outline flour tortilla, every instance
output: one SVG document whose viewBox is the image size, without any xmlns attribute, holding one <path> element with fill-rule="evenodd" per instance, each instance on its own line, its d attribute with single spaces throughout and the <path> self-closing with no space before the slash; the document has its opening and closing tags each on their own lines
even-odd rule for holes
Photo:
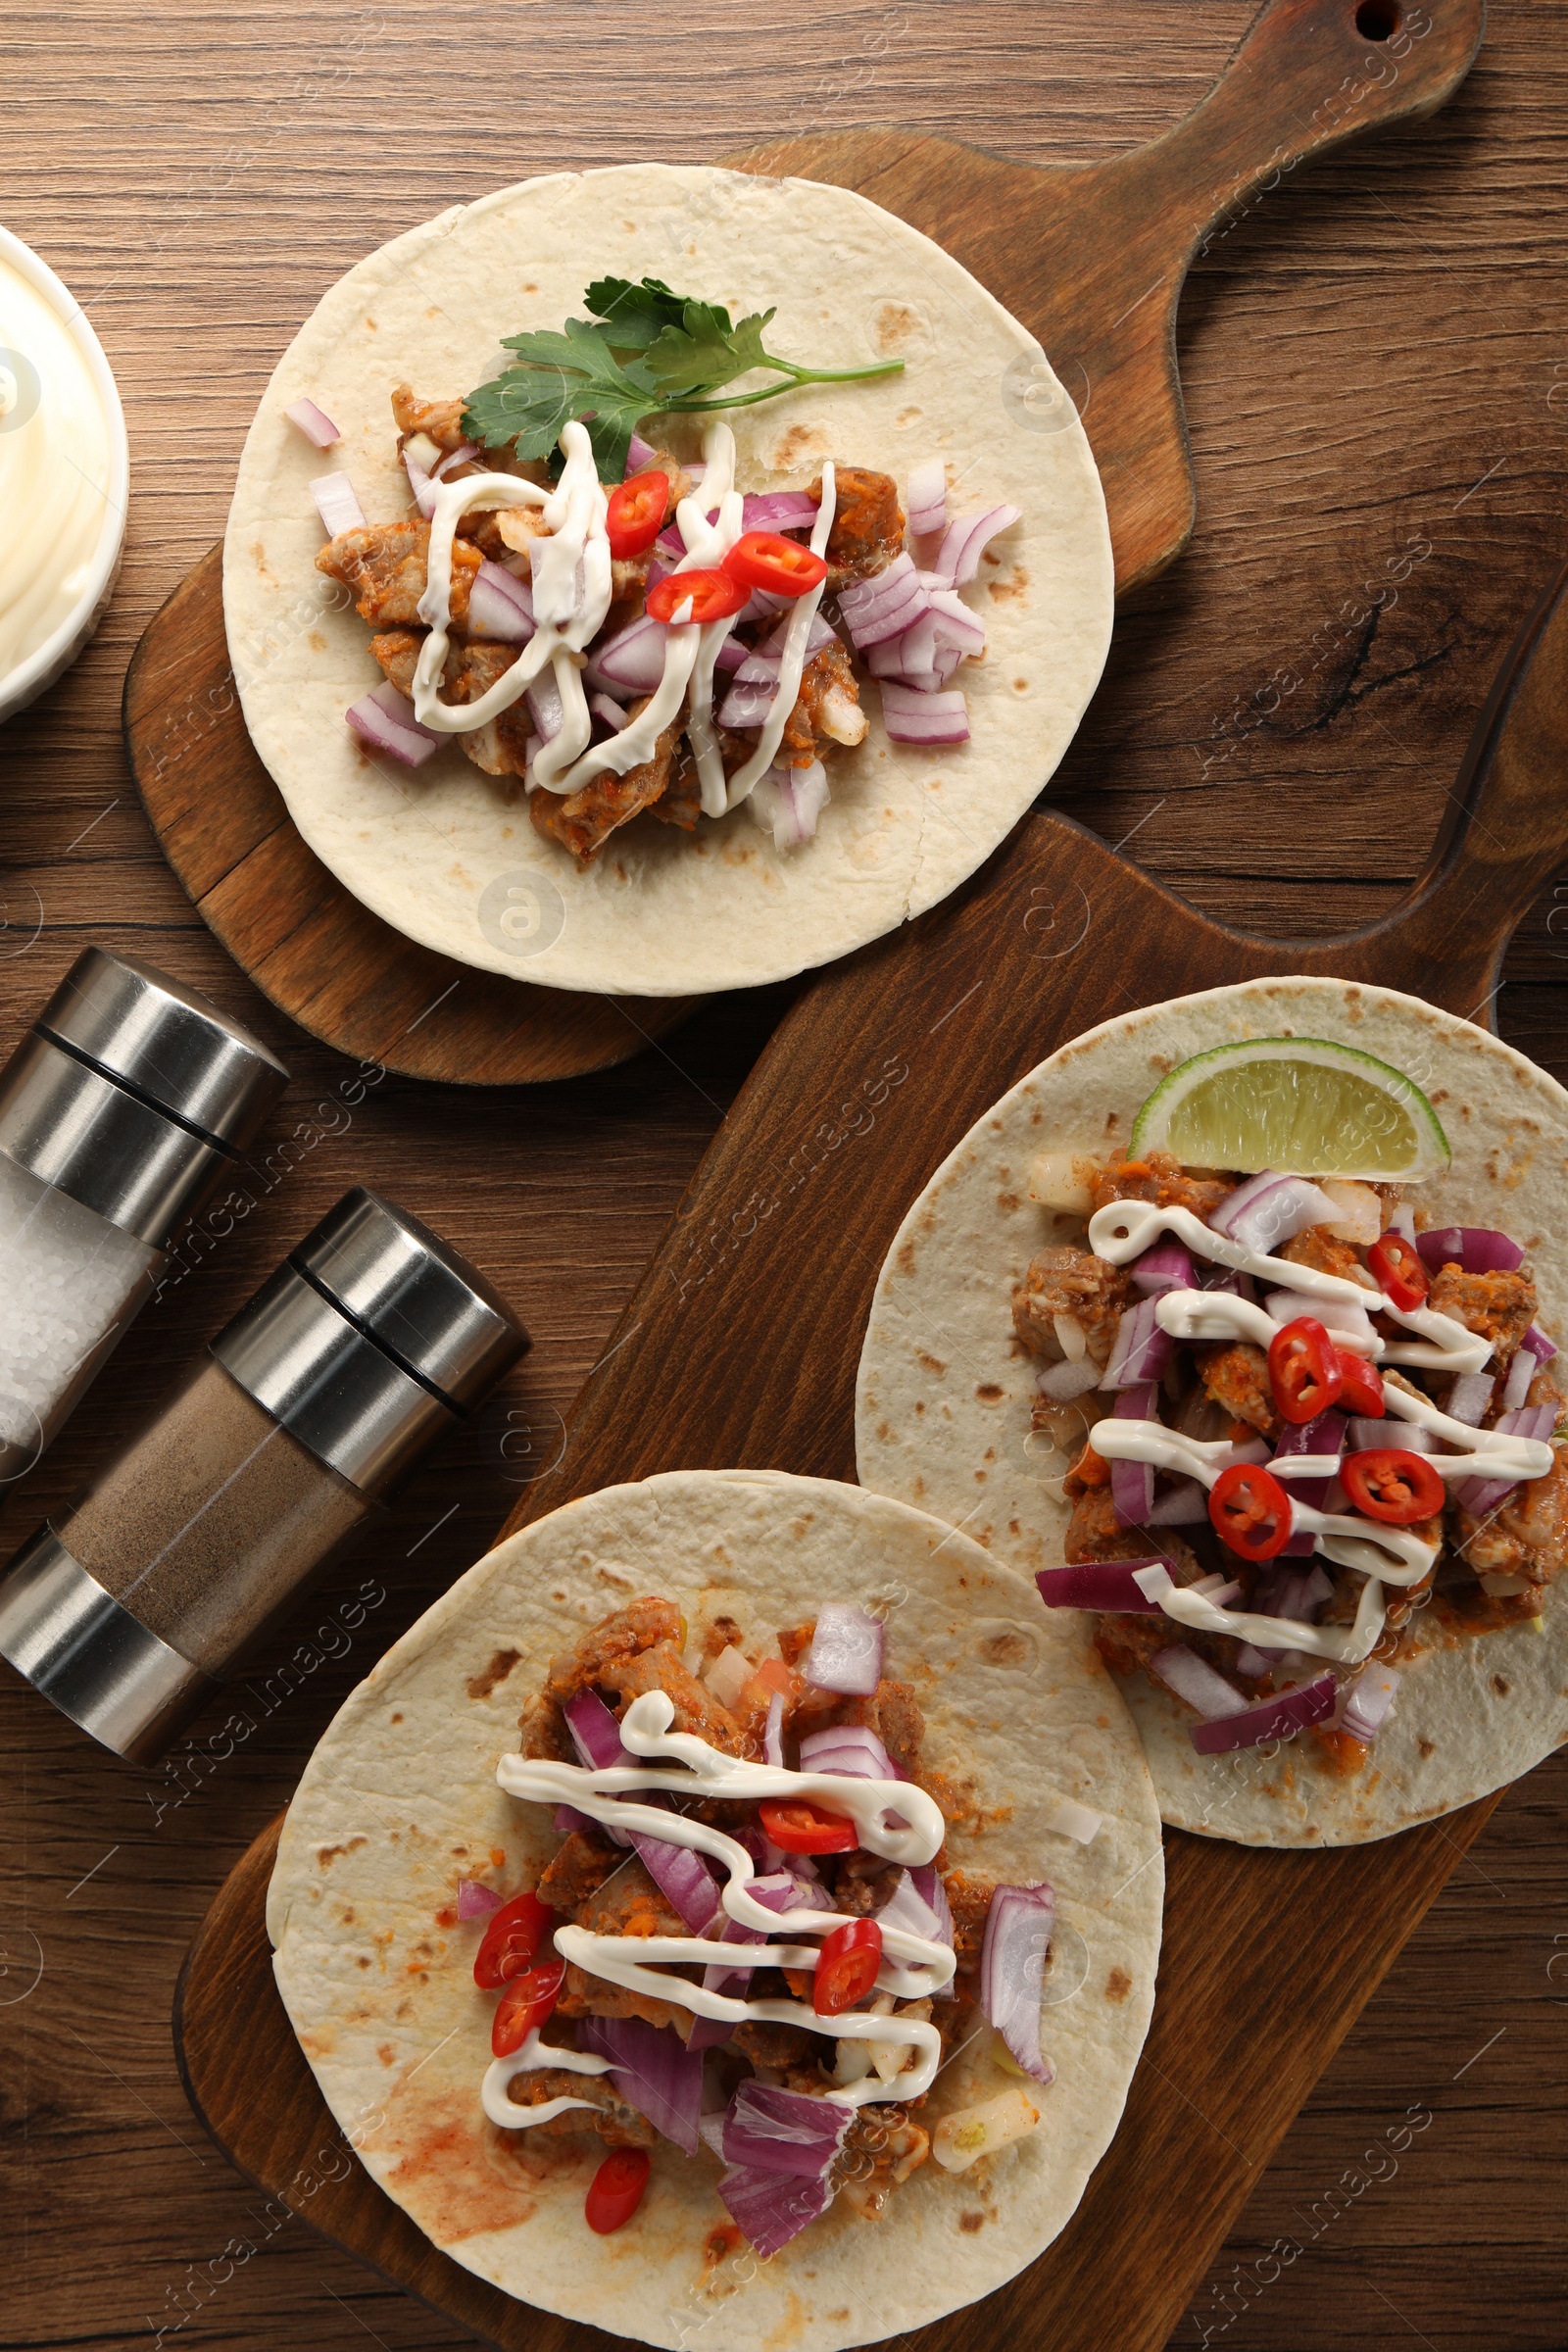
<svg viewBox="0 0 1568 2352">
<path fill-rule="evenodd" d="M 559 1510 L 482 1559 L 405 1636 L 351 1696 L 317 1748 L 286 1820 L 267 1907 L 277 1984 L 332 2112 L 375 2180 L 440 2247 L 484 2279 L 532 2304 L 662 2347 L 709 2341 L 728 2352 L 827 2352 L 921 2325 L 992 2291 L 1035 2258 L 1063 2228 L 1114 2131 L 1151 2018 L 1164 1882 L 1157 1808 L 1133 1728 L 1078 1619 L 1046 1621 L 1025 1580 L 921 1513 L 842 1485 L 766 1473 L 677 1473 L 609 1490 Z M 546 2138 L 490 2126 L 478 2103 L 494 2001 L 470 1980 L 478 1928 L 437 1924 L 465 1874 L 514 1888 L 532 1884 L 557 1844 L 547 1810 L 506 1798 L 494 1784 L 497 1758 L 518 1747 L 517 1711 L 555 1655 L 614 1608 L 648 1592 L 675 1599 L 693 1626 L 723 1612 L 762 1639 L 834 1597 L 873 1603 L 886 1614 L 888 1672 L 913 1683 L 927 1717 L 927 1756 L 974 1797 L 980 1824 L 951 1834 L 950 1858 L 1012 1881 L 1050 1880 L 1058 1901 L 1041 2039 L 1057 2072 L 1035 2133 L 956 2179 L 929 2162 L 871 2223 L 837 2204 L 768 2264 L 708 2243 L 728 2218 L 717 2196 L 718 2160 L 658 2145 L 649 2192 L 632 2224 L 603 2242 L 586 2231 L 581 2201 L 604 2147 L 595 2137 Z M 984 2031 L 941 2073 L 922 2120 L 1007 2087 Z M 1077 1798 L 1105 1817 L 1088 1847 L 1044 1826 L 1057 1797 Z"/>
<path fill-rule="evenodd" d="M 1047 1148 L 1102 1155 L 1127 1143 L 1136 1110 L 1163 1074 L 1191 1054 L 1237 1038 L 1291 1034 L 1345 1041 L 1401 1068 L 1431 1097 L 1453 1151 L 1451 1170 L 1412 1194 L 1437 1225 L 1500 1226 L 1524 1247 L 1536 1272 L 1544 1326 L 1561 1339 L 1568 1326 L 1568 1094 L 1525 1058 L 1478 1028 L 1398 992 L 1318 978 L 1279 978 L 1197 994 L 1110 1020 L 1064 1047 L 1014 1088 L 967 1134 L 906 1216 L 880 1276 L 858 1377 L 858 1467 L 862 1483 L 952 1519 L 988 1549 L 1028 1574 L 1061 1562 L 1069 1509 L 1059 1482 L 1070 1461 L 1029 1431 L 1036 1364 L 1011 1339 L 1010 1298 L 1033 1253 L 1069 1230 L 1027 1197 L 1029 1161 Z M 1361 1775 L 1336 1775 L 1308 1739 L 1208 1759 L 1197 1755 L 1187 1734 L 1194 1715 L 1140 1672 L 1122 1685 L 1145 1742 L 1167 1823 L 1250 1844 L 1341 1844 L 1372 1839 L 1450 1811 L 1523 1774 L 1568 1736 L 1568 1590 L 1550 1592 L 1543 1621 L 1442 1645 L 1441 1631 L 1402 1667 L 1398 1699 Z"/>
<path fill-rule="evenodd" d="M 443 215 L 371 254 L 327 292 L 279 364 L 246 441 L 224 546 L 224 601 L 230 652 L 251 736 L 311 848 L 360 900 L 409 937 L 462 961 L 530 982 L 582 991 L 675 996 L 775 980 L 848 953 L 943 900 L 991 854 L 1054 773 L 1102 672 L 1111 626 L 1113 569 L 1102 493 L 1084 431 L 1032 336 L 940 247 L 856 193 L 811 182 L 649 164 L 532 179 Z M 940 751 L 888 744 L 872 687 L 867 741 L 829 760 L 833 798 L 812 844 L 780 854 L 746 807 L 694 837 L 645 819 L 615 835 L 587 873 L 530 824 L 520 781 L 486 777 L 451 746 L 413 772 L 361 752 L 343 724 L 343 710 L 381 680 L 365 623 L 313 563 L 323 539 L 308 484 L 326 470 L 347 470 L 372 523 L 412 514 L 388 397 L 400 378 L 429 399 L 466 394 L 507 361 L 500 337 L 582 316 L 585 283 L 602 272 L 654 276 L 741 313 L 778 306 L 769 346 L 823 368 L 903 357 L 904 374 L 870 383 L 806 388 L 731 415 L 743 489 L 806 486 L 827 457 L 888 470 L 904 485 L 912 462 L 940 454 L 950 470 L 950 514 L 1010 501 L 1024 512 L 965 595 L 989 631 L 986 660 L 962 667 L 973 741 Z M 282 413 L 301 395 L 317 400 L 343 430 L 341 446 L 318 454 Z M 700 450 L 700 418 L 658 426 L 684 455 Z"/>
</svg>

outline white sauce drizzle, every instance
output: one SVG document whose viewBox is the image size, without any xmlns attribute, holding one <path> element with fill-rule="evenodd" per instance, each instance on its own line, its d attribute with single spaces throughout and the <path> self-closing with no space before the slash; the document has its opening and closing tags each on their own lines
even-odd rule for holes
<svg viewBox="0 0 1568 2352">
<path fill-rule="evenodd" d="M 1480 1370 L 1493 1352 L 1492 1344 L 1433 1309 L 1399 1309 L 1379 1290 L 1380 1310 L 1421 1338 L 1389 1344 L 1368 1325 L 1362 1333 L 1348 1310 L 1364 1318 L 1371 1277 L 1359 1283 L 1256 1251 L 1215 1232 L 1190 1209 L 1123 1200 L 1106 1204 L 1088 1221 L 1089 1247 L 1109 1262 L 1122 1265 L 1145 1253 L 1164 1232 L 1174 1234 L 1198 1256 L 1246 1272 L 1292 1295 L 1292 1315 L 1318 1301 L 1337 1342 L 1371 1358 L 1459 1374 Z M 1303 1621 L 1220 1609 L 1200 1593 L 1175 1586 L 1164 1571 L 1148 1571 L 1147 1592 L 1174 1620 L 1196 1629 L 1224 1634 L 1265 1648 L 1287 1647 L 1350 1664 L 1368 1656 L 1385 1625 L 1382 1586 L 1414 1587 L 1429 1573 L 1439 1550 L 1401 1528 L 1316 1509 L 1292 1494 L 1292 1531 L 1315 1535 L 1315 1551 L 1367 1577 L 1352 1627 L 1316 1627 Z M 1424 1396 L 1390 1383 L 1384 1391 L 1388 1414 L 1418 1424 L 1464 1451 L 1424 1457 L 1443 1478 L 1536 1479 L 1551 1470 L 1550 1445 L 1458 1422 Z M 1152 1420 L 1104 1418 L 1096 1425 L 1092 1444 L 1102 1458 L 1140 1461 L 1190 1478 L 1210 1489 L 1236 1452 L 1229 1441 L 1199 1441 Z M 1162 1294 L 1155 1306 L 1155 1322 L 1177 1340 L 1192 1342 L 1249 1340 L 1266 1347 L 1283 1325 L 1275 1315 L 1231 1294 L 1183 1290 Z M 1330 1474 L 1339 1465 L 1292 1456 L 1269 1467 L 1281 1478 Z M 1345 1329 L 1328 1321 L 1331 1308 L 1340 1310 Z"/>
<path fill-rule="evenodd" d="M 792 1770 L 726 1756 L 695 1735 L 672 1732 L 673 1702 L 661 1690 L 634 1699 L 618 1726 L 622 1744 L 637 1757 L 673 1759 L 689 1769 L 675 1772 L 625 1765 L 601 1770 L 509 1754 L 497 1765 L 497 1783 L 510 1795 L 541 1804 L 568 1804 L 611 1827 L 630 1829 L 708 1854 L 728 1873 L 717 1902 L 726 1918 L 776 1936 L 785 1929 L 821 1936 L 848 1923 L 848 1915 L 803 1907 L 779 1915 L 749 1893 L 757 1866 L 740 1841 L 702 1822 L 637 1802 L 632 1792 L 660 1789 L 678 1795 L 752 1801 L 772 1797 L 815 1799 L 856 1822 L 860 1846 L 908 1868 L 932 1862 L 946 1834 L 936 1801 L 909 1782 L 870 1782 Z M 919 2097 L 930 2085 L 940 2061 L 941 2034 L 920 2017 L 858 2010 L 824 2019 L 809 2004 L 791 1999 L 742 2000 L 659 1970 L 673 1965 L 815 1968 L 817 1945 L 720 1943 L 714 1936 L 604 1936 L 570 1924 L 556 1929 L 557 1951 L 609 1982 L 735 2025 L 752 2019 L 792 2024 L 832 2038 L 916 2050 L 916 2065 L 885 2082 L 875 2073 L 823 2094 L 854 2107 L 877 2099 Z M 524 2109 L 507 2099 L 507 2086 L 519 2072 L 564 2065 L 577 2073 L 604 2073 L 608 2063 L 542 2043 L 534 2034 L 519 2050 L 488 2068 L 482 2093 L 487 2116 L 505 2128 L 525 2128 L 568 2107 L 592 2104 L 567 2098 Z M 950 1946 L 885 1924 L 877 1992 L 913 2000 L 941 1991 L 955 1974 L 955 1956 Z"/>
<path fill-rule="evenodd" d="M 436 486 L 427 554 L 427 583 L 417 611 L 430 629 L 416 661 L 412 695 L 417 720 L 439 734 L 462 734 L 480 730 L 516 703 L 549 663 L 562 704 L 563 727 L 532 759 L 533 784 L 568 796 L 602 773 L 624 774 L 655 757 L 660 734 L 676 719 L 690 692 L 686 727 L 697 764 L 705 814 L 716 818 L 746 799 L 772 763 L 799 692 L 809 629 L 826 583 L 796 600 L 787 628 L 779 680 L 756 749 L 732 778 L 726 779 L 713 723 L 713 687 L 717 653 L 735 625 L 733 615 L 702 625 L 677 620 L 666 628 L 661 682 L 640 715 L 596 747 L 580 672 L 584 650 L 603 626 L 612 598 L 612 565 L 607 527 L 608 504 L 584 424 L 572 419 L 562 430 L 566 463 L 553 493 L 514 475 L 484 472 Z M 440 700 L 439 688 L 450 647 L 453 540 L 459 518 L 478 506 L 542 508 L 547 532 L 529 541 L 535 633 L 507 671 L 477 700 L 459 707 Z M 676 520 L 686 549 L 674 572 L 716 568 L 743 533 L 744 501 L 734 486 L 735 441 L 729 425 L 715 420 L 705 433 L 705 474 L 699 489 L 678 503 Z M 813 553 L 823 554 L 836 510 L 834 468 L 823 465 L 821 505 L 809 538 Z"/>
</svg>

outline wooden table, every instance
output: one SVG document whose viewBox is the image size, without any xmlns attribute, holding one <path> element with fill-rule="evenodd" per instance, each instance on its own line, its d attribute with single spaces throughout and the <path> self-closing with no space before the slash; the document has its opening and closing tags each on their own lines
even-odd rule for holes
<svg viewBox="0 0 1568 2352">
<path fill-rule="evenodd" d="M 325 283 L 368 247 L 443 207 L 523 173 L 627 155 L 714 156 L 780 130 L 907 122 L 1031 159 L 1098 158 L 1156 131 L 1195 102 L 1250 16 L 1246 0 L 972 0 L 871 4 L 537 0 L 524 10 L 254 6 L 243 15 L 161 4 L 140 11 L 12 8 L 0 106 L 0 217 L 67 276 L 103 336 L 127 402 L 134 478 L 126 568 L 105 631 L 74 675 L 0 737 L 0 1042 L 10 1045 L 86 938 L 146 953 L 254 1021 L 297 1073 L 247 1220 L 193 1251 L 45 1465 L 4 1503 L 6 1549 L 93 1469 L 204 1339 L 350 1181 L 380 1183 L 478 1258 L 524 1312 L 536 1346 L 471 1446 L 420 1475 L 390 1543 L 352 1555 L 267 1665 L 319 1628 L 301 1687 L 226 1741 L 212 1719 L 158 1774 L 117 1766 L 1 1670 L 5 1864 L 0 1883 L 0 2345 L 142 2344 L 162 2328 L 235 2349 L 458 2346 L 449 2329 L 249 2193 L 192 2123 L 173 2072 L 167 2022 L 178 1960 L 220 1877 L 288 1790 L 328 1715 L 376 1654 L 481 1548 L 525 1478 L 551 1462 L 560 1419 L 789 992 L 718 1000 L 668 1045 L 605 1077 L 519 1095 L 454 1095 L 356 1072 L 287 1028 L 217 951 L 152 847 L 120 757 L 117 699 L 128 651 L 155 606 L 220 530 L 239 442 L 271 361 Z M 1198 536 L 1180 564 L 1125 607 L 1105 682 L 1055 787 L 1060 805 L 1207 907 L 1282 935 L 1332 931 L 1383 909 L 1421 863 L 1485 685 L 1532 596 L 1559 560 L 1568 417 L 1563 213 L 1568 77 L 1559 8 L 1497 0 L 1486 48 L 1459 98 L 1430 123 L 1286 180 L 1211 245 L 1187 289 L 1181 344 L 1200 494 Z M 1325 2075 L 1173 2341 L 1246 2352 L 1560 2344 L 1568 1928 L 1555 1853 L 1568 1824 L 1568 1777 L 1559 1758 L 1509 1796 Z M 1503 1036 L 1568 1077 L 1566 878 L 1521 927 L 1495 1012 Z"/>
</svg>

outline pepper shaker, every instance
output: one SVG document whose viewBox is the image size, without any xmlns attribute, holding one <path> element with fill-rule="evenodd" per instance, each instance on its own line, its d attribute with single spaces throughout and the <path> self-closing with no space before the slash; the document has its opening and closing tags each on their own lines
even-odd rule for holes
<svg viewBox="0 0 1568 2352">
<path fill-rule="evenodd" d="M 256 1038 L 198 995 L 148 965 L 94 947 L 82 953 L 0 1076 L 0 1485 L 20 1477 L 38 1459 L 150 1296 L 174 1234 L 244 1149 L 287 1083 L 288 1072 Z"/>
<path fill-rule="evenodd" d="M 164 1410 L 121 1451 L 82 1498 L 39 1529 L 17 1555 L 0 1588 L 0 1653 L 101 1743 L 137 1762 L 152 1762 L 202 1706 L 225 1672 L 308 1589 L 333 1550 L 374 1513 L 432 1444 L 470 1417 L 528 1343 L 526 1334 L 486 1280 L 405 1211 L 362 1187 L 348 1194 L 209 1347 Z"/>
</svg>

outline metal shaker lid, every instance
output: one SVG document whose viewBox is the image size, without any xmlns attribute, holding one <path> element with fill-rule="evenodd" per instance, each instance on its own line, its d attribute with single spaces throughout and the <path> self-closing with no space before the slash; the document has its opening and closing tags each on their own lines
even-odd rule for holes
<svg viewBox="0 0 1568 2352">
<path fill-rule="evenodd" d="M 289 1262 L 419 1381 L 461 1410 L 479 1402 L 528 1345 L 527 1336 L 498 1293 L 473 1267 L 408 1212 L 365 1187 L 350 1191 L 291 1255 Z"/>
<path fill-rule="evenodd" d="M 77 959 L 35 1023 L 37 1032 L 204 1137 L 233 1150 L 242 1150 L 287 1083 L 288 1071 L 257 1038 L 196 992 L 138 959 L 90 947 Z"/>
<path fill-rule="evenodd" d="M 368 1495 L 378 1495 L 408 1473 L 421 1453 L 482 1399 L 528 1344 L 527 1336 L 490 1284 L 403 1209 L 363 1188 L 352 1190 L 212 1344 L 213 1353 L 232 1378 L 309 1450 Z"/>
</svg>

